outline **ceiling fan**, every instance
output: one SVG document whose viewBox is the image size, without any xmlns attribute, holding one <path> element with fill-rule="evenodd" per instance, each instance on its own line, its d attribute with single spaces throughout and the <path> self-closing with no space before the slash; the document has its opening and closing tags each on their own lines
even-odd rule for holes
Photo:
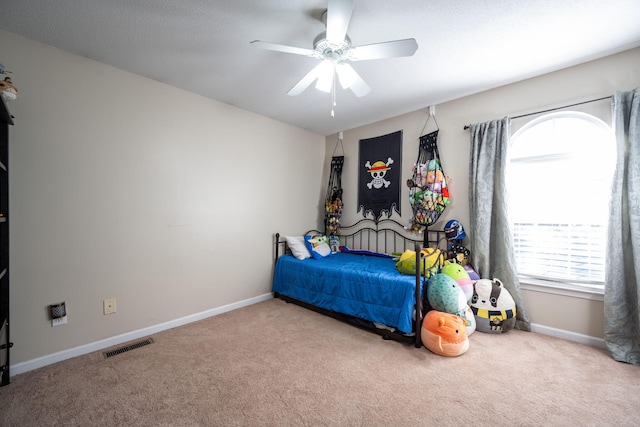
<svg viewBox="0 0 640 427">
<path fill-rule="evenodd" d="M 351 41 L 347 34 L 347 30 L 353 9 L 354 0 L 328 0 L 328 7 L 322 18 L 326 24 L 326 30 L 316 37 L 313 44 L 313 50 L 255 40 L 250 43 L 254 46 L 269 50 L 314 57 L 321 61 L 288 91 L 288 95 L 295 96 L 300 94 L 317 80 L 316 88 L 323 91 L 334 93 L 335 89 L 334 77 L 337 73 L 339 82 L 344 89 L 350 88 L 356 96 L 361 97 L 366 95 L 370 92 L 370 88 L 367 84 L 347 61 L 358 61 L 397 57 L 413 56 L 418 47 L 416 40 L 412 38 L 378 43 L 360 46 L 352 46 Z"/>
</svg>

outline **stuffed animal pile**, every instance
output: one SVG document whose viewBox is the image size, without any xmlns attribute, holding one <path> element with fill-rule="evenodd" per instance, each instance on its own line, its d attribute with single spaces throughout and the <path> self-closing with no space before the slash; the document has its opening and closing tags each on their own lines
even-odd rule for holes
<svg viewBox="0 0 640 427">
<path fill-rule="evenodd" d="M 422 344 L 431 351 L 442 356 L 458 356 L 465 353 L 469 349 L 468 338 L 474 331 L 496 334 L 504 333 L 514 328 L 516 320 L 516 303 L 499 279 L 481 279 L 469 264 L 450 258 L 438 272 L 429 278 L 426 297 L 431 310 L 425 315 L 421 332 Z M 462 231 L 462 225 L 455 225 Z"/>
</svg>

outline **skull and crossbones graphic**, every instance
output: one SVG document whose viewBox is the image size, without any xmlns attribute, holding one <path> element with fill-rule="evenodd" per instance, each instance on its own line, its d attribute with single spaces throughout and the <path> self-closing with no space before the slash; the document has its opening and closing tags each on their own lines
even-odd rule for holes
<svg viewBox="0 0 640 427">
<path fill-rule="evenodd" d="M 387 188 L 392 183 L 383 178 L 386 175 L 387 171 L 391 169 L 389 166 L 395 162 L 389 157 L 386 163 L 382 161 L 377 161 L 372 164 L 368 161 L 365 164 L 365 166 L 368 170 L 372 177 L 372 181 L 366 184 L 369 189 L 375 188 L 379 189 L 383 187 Z"/>
</svg>

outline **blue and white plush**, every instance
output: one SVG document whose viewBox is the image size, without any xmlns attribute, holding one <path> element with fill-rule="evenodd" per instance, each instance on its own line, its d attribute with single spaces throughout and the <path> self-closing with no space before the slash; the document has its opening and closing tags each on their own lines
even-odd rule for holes
<svg viewBox="0 0 640 427">
<path fill-rule="evenodd" d="M 462 318 L 465 324 L 467 331 L 467 336 L 475 331 L 476 327 L 475 318 L 467 303 L 467 299 L 463 290 L 453 278 L 446 274 L 439 273 L 431 277 L 428 283 L 427 298 L 430 305 L 435 310 L 456 315 Z"/>
<path fill-rule="evenodd" d="M 454 314 L 462 313 L 466 308 L 466 299 L 460 287 L 455 280 L 446 274 L 438 273 L 430 278 L 428 285 L 427 296 L 429 303 L 433 309 L 444 312 Z"/>
<path fill-rule="evenodd" d="M 311 255 L 315 259 L 321 259 L 331 254 L 331 249 L 328 243 L 328 237 L 319 235 L 317 236 L 304 236 L 304 240 L 307 247 Z"/>
</svg>

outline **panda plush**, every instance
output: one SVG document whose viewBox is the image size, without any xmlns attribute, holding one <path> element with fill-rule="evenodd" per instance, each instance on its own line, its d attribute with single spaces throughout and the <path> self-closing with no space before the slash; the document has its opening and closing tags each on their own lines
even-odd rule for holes
<svg viewBox="0 0 640 427">
<path fill-rule="evenodd" d="M 499 279 L 494 278 L 493 280 L 485 279 L 480 279 L 475 282 L 473 288 L 473 294 L 470 302 L 470 306 L 476 321 L 476 330 L 478 331 L 496 334 L 504 333 L 514 328 L 516 320 L 516 305 L 512 297 Z"/>
</svg>

